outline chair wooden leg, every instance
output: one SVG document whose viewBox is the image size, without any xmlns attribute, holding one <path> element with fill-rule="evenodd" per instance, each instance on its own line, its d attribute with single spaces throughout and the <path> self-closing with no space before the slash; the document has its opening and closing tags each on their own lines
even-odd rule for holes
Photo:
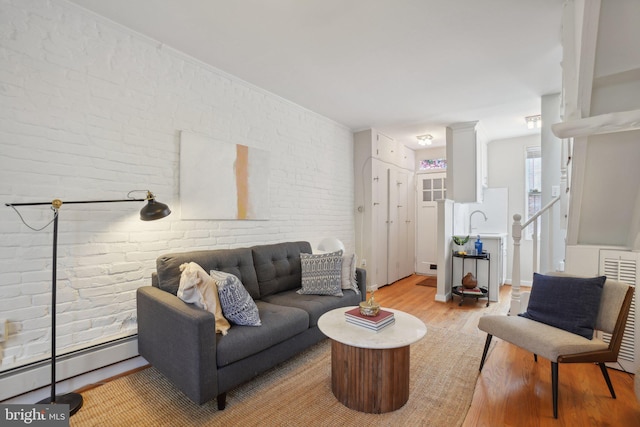
<svg viewBox="0 0 640 427">
<path fill-rule="evenodd" d="M 598 363 L 599 366 L 606 382 L 609 389 L 611 395 L 613 399 L 616 399 L 616 395 L 609 376 L 608 373 L 605 363 Z"/>
<path fill-rule="evenodd" d="M 554 418 L 558 418 L 558 362 L 551 362 L 552 382 L 552 388 L 553 408 Z"/>
<path fill-rule="evenodd" d="M 483 367 L 490 345 L 492 339 L 492 335 L 491 334 L 487 334 L 487 338 L 486 339 L 482 357 L 479 369 L 479 371 L 481 371 Z"/>
</svg>

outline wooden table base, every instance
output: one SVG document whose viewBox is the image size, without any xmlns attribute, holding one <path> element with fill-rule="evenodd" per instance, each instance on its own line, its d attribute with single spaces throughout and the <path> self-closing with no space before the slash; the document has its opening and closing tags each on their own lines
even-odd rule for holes
<svg viewBox="0 0 640 427">
<path fill-rule="evenodd" d="M 371 349 L 354 347 L 332 340 L 332 390 L 337 399 L 346 406 L 352 409 L 368 413 L 383 413 L 397 410 L 407 402 L 409 395 L 410 350 L 409 346 L 387 349 Z"/>
</svg>

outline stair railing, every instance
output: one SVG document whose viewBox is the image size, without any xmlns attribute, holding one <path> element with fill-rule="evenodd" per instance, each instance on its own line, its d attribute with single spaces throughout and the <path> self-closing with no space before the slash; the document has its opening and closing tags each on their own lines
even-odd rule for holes
<svg viewBox="0 0 640 427">
<path fill-rule="evenodd" d="M 543 214 L 547 213 L 551 214 L 554 205 L 562 199 L 559 194 L 543 207 L 523 224 L 521 222 L 522 217 L 519 213 L 513 216 L 514 221 L 512 225 L 512 235 L 514 243 L 513 255 L 511 303 L 509 313 L 511 315 L 516 315 L 524 310 L 528 304 L 528 300 L 529 292 L 520 292 L 521 283 L 520 242 L 522 239 L 522 231 L 528 226 L 533 223 L 533 235 L 532 233 L 533 249 L 532 264 L 534 273 L 539 270 L 539 251 L 538 246 L 539 236 L 538 223 L 537 219 Z M 552 245 L 554 230 L 550 228 L 549 233 L 550 233 L 549 244 Z"/>
</svg>

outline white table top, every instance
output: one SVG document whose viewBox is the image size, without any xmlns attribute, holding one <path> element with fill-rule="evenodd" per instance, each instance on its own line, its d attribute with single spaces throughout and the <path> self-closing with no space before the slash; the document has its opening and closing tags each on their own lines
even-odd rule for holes
<svg viewBox="0 0 640 427">
<path fill-rule="evenodd" d="M 414 316 L 398 310 L 382 307 L 380 308 L 394 313 L 395 323 L 377 332 L 360 326 L 349 323 L 345 320 L 345 312 L 355 307 L 351 306 L 332 310 L 322 315 L 318 320 L 318 328 L 328 337 L 341 343 L 355 347 L 374 349 L 387 349 L 404 347 L 416 342 L 425 336 L 427 329 L 423 322 Z"/>
</svg>

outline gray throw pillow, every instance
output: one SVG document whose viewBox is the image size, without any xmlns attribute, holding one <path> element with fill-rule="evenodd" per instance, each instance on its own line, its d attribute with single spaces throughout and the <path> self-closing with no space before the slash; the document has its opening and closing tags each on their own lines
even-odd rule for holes
<svg viewBox="0 0 640 427">
<path fill-rule="evenodd" d="M 210 275 L 216 282 L 221 307 L 225 318 L 234 324 L 248 326 L 260 326 L 261 322 L 258 309 L 250 295 L 241 282 L 239 278 L 232 274 L 227 273 L 215 270 L 211 270 Z"/>
<path fill-rule="evenodd" d="M 526 312 L 518 314 L 520 316 L 556 327 L 584 337 L 588 339 L 592 339 L 597 318 L 604 284 L 606 280 L 605 276 L 586 278 L 559 276 L 550 276 L 534 273 L 532 288 L 528 306 Z"/>
<path fill-rule="evenodd" d="M 341 285 L 342 265 L 342 257 L 343 251 L 341 250 L 335 252 L 322 254 L 310 254 L 300 253 L 301 265 L 301 274 L 302 288 L 296 292 L 300 294 L 343 296 Z"/>
</svg>

